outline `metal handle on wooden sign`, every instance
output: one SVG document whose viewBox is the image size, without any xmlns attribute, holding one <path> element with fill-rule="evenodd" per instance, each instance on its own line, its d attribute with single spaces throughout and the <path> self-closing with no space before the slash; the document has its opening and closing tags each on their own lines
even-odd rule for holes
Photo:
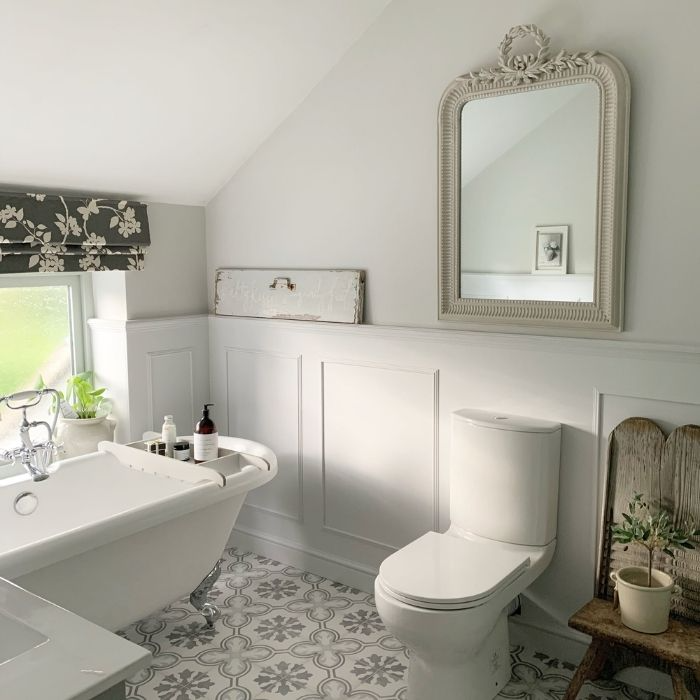
<svg viewBox="0 0 700 700">
<path fill-rule="evenodd" d="M 281 288 L 282 289 L 286 288 L 287 290 L 292 291 L 296 288 L 296 284 L 291 282 L 291 279 L 288 277 L 275 277 L 269 287 L 271 289 Z"/>
</svg>

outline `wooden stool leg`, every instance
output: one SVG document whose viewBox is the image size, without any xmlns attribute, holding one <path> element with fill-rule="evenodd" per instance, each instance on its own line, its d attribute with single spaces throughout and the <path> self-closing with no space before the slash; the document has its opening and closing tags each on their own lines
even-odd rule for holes
<svg viewBox="0 0 700 700">
<path fill-rule="evenodd" d="M 692 698 L 696 699 L 700 698 L 700 671 L 690 668 L 685 669 L 685 684 Z"/>
<path fill-rule="evenodd" d="M 677 666 L 673 666 L 671 670 L 671 676 L 674 694 L 674 700 L 693 700 L 693 697 L 688 690 L 683 677 L 682 669 Z"/>
<path fill-rule="evenodd" d="M 608 649 L 607 645 L 599 640 L 594 638 L 572 679 L 563 700 L 575 700 L 581 688 L 586 681 L 596 679 L 602 670 L 605 664 Z"/>
</svg>

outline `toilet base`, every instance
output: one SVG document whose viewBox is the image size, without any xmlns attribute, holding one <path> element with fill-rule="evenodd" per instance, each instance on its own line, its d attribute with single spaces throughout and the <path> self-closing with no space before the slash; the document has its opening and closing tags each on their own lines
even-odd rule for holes
<svg viewBox="0 0 700 700">
<path fill-rule="evenodd" d="M 489 700 L 495 697 L 510 679 L 510 662 L 507 614 L 503 610 L 494 628 L 486 638 L 482 647 L 476 654 L 468 657 L 457 653 L 445 655 L 444 650 L 439 657 L 419 655 L 412 649 L 409 660 L 407 700 L 425 700 L 432 697 L 441 700 Z"/>
</svg>

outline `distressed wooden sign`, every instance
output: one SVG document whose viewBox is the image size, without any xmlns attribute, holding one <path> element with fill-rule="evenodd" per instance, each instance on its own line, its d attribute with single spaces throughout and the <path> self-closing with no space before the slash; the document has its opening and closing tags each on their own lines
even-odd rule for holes
<svg viewBox="0 0 700 700">
<path fill-rule="evenodd" d="M 360 324 L 362 320 L 364 293 L 364 272 L 359 270 L 290 270 L 268 269 L 219 269 L 216 273 L 216 284 L 215 311 L 216 315 L 255 317 Z"/>
</svg>

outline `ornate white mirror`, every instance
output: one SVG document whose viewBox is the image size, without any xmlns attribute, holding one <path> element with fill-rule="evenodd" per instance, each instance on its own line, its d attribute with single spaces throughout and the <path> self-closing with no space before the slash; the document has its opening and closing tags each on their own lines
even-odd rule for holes
<svg viewBox="0 0 700 700">
<path fill-rule="evenodd" d="M 481 323 L 514 324 L 607 330 L 622 330 L 624 252 L 629 106 L 629 81 L 623 65 L 611 55 L 595 51 L 550 53 L 550 39 L 534 24 L 513 27 L 500 44 L 498 65 L 461 76 L 449 85 L 440 104 L 439 130 L 440 319 Z M 515 41 L 534 41 L 536 53 L 512 54 Z"/>
</svg>

